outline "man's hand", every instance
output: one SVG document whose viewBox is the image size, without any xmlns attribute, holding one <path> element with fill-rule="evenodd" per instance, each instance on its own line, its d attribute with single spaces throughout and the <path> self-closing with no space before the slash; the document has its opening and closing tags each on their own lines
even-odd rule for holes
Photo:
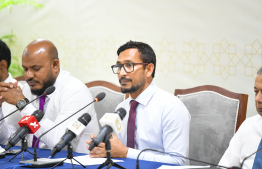
<svg viewBox="0 0 262 169">
<path fill-rule="evenodd" d="M 25 98 L 25 97 L 22 92 L 21 88 L 17 85 L 18 83 L 19 82 L 11 83 L 7 83 L 1 82 L 0 85 L 0 102 L 3 102 L 4 101 L 10 104 L 16 105 L 17 101 L 21 99 Z"/>
<path fill-rule="evenodd" d="M 118 158 L 126 158 L 128 150 L 128 147 L 124 146 L 123 144 L 115 134 L 112 134 L 113 139 L 110 139 L 111 149 L 111 157 Z M 101 143 L 91 151 L 90 152 L 90 157 L 96 158 L 99 157 L 106 157 L 105 143 L 101 142 L 103 143 Z M 92 141 L 93 140 L 86 140 L 86 143 L 90 145 Z M 92 134 L 90 135 L 91 139 L 94 139 L 95 136 Z M 85 147 L 88 149 L 89 149 L 89 146 Z"/>
</svg>

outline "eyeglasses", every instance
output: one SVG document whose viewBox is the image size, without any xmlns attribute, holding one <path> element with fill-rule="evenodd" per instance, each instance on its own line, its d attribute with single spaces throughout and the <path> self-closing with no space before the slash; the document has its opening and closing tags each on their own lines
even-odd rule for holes
<svg viewBox="0 0 262 169">
<path fill-rule="evenodd" d="M 134 70 L 134 66 L 137 65 L 147 65 L 150 63 L 126 63 L 122 64 L 112 65 L 111 67 L 114 74 L 119 74 L 121 70 L 122 66 L 127 74 L 128 73 L 135 71 Z"/>
</svg>

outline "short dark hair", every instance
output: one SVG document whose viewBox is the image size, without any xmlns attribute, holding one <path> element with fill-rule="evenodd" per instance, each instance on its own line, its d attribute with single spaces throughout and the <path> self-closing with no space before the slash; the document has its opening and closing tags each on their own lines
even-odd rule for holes
<svg viewBox="0 0 262 169">
<path fill-rule="evenodd" d="M 140 53 L 140 57 L 144 64 L 145 63 L 152 63 L 154 65 L 154 69 L 152 75 L 153 79 L 154 78 L 156 66 L 156 56 L 154 50 L 147 44 L 142 42 L 138 42 L 132 41 L 130 39 L 130 41 L 123 45 L 119 47 L 117 51 L 117 55 L 119 56 L 119 54 L 123 51 L 127 49 L 133 48 L 137 48 Z"/>
<path fill-rule="evenodd" d="M 6 43 L 1 40 L 0 41 L 0 61 L 5 60 L 6 60 L 7 64 L 7 69 L 9 68 L 11 61 L 11 54 L 10 50 L 6 44 Z"/>
<path fill-rule="evenodd" d="M 262 67 L 260 67 L 260 68 L 257 72 L 257 74 L 262 74 Z"/>
</svg>

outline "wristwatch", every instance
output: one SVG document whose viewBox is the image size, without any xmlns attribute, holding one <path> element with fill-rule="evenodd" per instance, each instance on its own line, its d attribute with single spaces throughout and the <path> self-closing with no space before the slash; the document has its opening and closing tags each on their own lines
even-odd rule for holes
<svg viewBox="0 0 262 169">
<path fill-rule="evenodd" d="M 23 99 L 18 100 L 16 104 L 16 106 L 18 109 L 22 109 L 28 102 L 29 104 L 29 100 L 27 98 L 23 98 Z"/>
</svg>

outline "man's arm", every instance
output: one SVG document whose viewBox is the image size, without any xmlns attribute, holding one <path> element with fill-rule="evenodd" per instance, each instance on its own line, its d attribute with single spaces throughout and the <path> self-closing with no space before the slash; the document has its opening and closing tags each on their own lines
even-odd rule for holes
<svg viewBox="0 0 262 169">
<path fill-rule="evenodd" d="M 49 101 L 48 106 L 52 106 L 52 108 L 46 110 L 45 114 L 46 114 L 40 122 L 41 128 L 34 134 L 38 137 L 45 132 L 77 111 L 89 103 L 93 100 L 91 95 L 86 86 L 82 85 L 82 86 L 73 87 L 69 86 L 66 88 L 72 88 L 68 90 L 64 89 L 66 91 L 62 92 L 60 96 L 56 95 L 55 96 L 52 101 Z M 41 138 L 41 141 L 45 143 L 49 148 L 53 148 L 59 141 L 66 131 L 67 125 L 72 119 L 76 119 L 80 116 L 85 113 L 89 113 L 91 117 L 91 121 L 86 128 L 81 137 L 85 137 L 89 138 L 90 133 L 93 132 L 98 133 L 99 128 L 95 112 L 91 111 L 94 105 L 91 105 L 81 111 L 58 126 Z M 22 110 L 22 115 L 26 115 L 27 112 L 34 112 L 35 108 L 31 105 L 29 105 Z M 84 150 L 85 146 L 84 140 L 78 144 L 82 144 L 82 148 L 78 146 L 78 150 Z M 57 112 L 47 112 L 49 111 L 59 111 Z M 55 118 L 49 118 L 53 116 Z"/>
<path fill-rule="evenodd" d="M 9 82 L 10 83 L 2 82 L 0 84 L 1 97 L 0 95 L 0 119 L 1 119 L 10 113 L 16 110 L 16 108 L 15 106 L 4 101 L 5 98 L 2 96 L 7 96 L 8 99 L 13 97 L 10 95 L 9 94 L 9 92 L 13 90 L 16 91 L 22 89 L 19 87 L 18 89 L 18 82 L 13 83 Z M 0 121 L 0 144 L 6 144 L 8 139 L 9 139 L 14 132 L 18 129 L 18 121 L 20 120 L 21 116 L 19 112 L 16 112 L 16 113 Z M 19 84 L 22 88 L 23 86 Z"/>
</svg>

